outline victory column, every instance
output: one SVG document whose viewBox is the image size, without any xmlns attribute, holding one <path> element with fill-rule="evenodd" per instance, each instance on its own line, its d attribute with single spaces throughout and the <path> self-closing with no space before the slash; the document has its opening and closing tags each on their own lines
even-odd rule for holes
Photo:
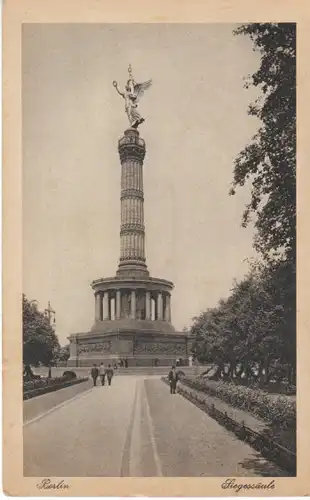
<svg viewBox="0 0 310 500">
<path fill-rule="evenodd" d="M 145 121 L 138 111 L 138 104 L 145 91 L 151 87 L 152 80 L 142 83 L 136 83 L 133 77 L 131 65 L 128 67 L 129 78 L 122 93 L 118 88 L 117 82 L 113 82 L 114 87 L 125 102 L 125 109 L 130 125 L 118 142 L 118 149 L 121 166 L 121 196 L 120 257 L 116 276 L 96 279 L 92 283 L 95 299 L 95 319 L 90 332 L 70 335 L 70 358 L 68 362 L 69 366 L 88 366 L 103 361 L 107 363 L 126 359 L 129 366 L 171 365 L 178 357 L 187 360 L 190 353 L 190 339 L 183 333 L 177 333 L 171 323 L 171 295 L 173 283 L 164 279 L 150 277 L 146 262 L 145 245 L 143 174 L 143 162 L 146 151 L 145 141 L 139 136 L 138 127 Z"/>
</svg>

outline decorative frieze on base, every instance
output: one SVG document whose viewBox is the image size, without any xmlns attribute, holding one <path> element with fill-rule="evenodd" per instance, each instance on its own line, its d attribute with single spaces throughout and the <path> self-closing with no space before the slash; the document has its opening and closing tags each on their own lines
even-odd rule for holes
<svg viewBox="0 0 310 500">
<path fill-rule="evenodd" d="M 75 335 L 71 339 L 69 336 L 71 357 L 70 355 L 69 366 L 89 366 L 95 363 L 105 362 L 117 363 L 125 359 L 129 362 L 130 366 L 153 366 L 156 364 L 165 365 L 169 365 L 179 359 L 184 360 L 184 364 L 188 364 L 188 360 L 191 353 L 191 344 L 187 336 L 183 334 L 167 334 L 155 333 L 143 334 L 135 332 L 114 332 L 107 335 L 93 335 L 92 333 Z"/>
<path fill-rule="evenodd" d="M 110 353 L 112 349 L 112 345 L 111 341 L 106 341 L 108 342 L 91 342 L 83 344 L 78 344 L 77 349 L 77 354 L 80 355 L 82 354 L 95 352 L 96 353 Z"/>
<path fill-rule="evenodd" d="M 134 350 L 135 354 L 152 354 L 157 355 L 162 354 L 167 355 L 186 356 L 186 343 L 180 343 L 148 342 L 138 341 L 137 345 L 136 345 Z"/>
</svg>

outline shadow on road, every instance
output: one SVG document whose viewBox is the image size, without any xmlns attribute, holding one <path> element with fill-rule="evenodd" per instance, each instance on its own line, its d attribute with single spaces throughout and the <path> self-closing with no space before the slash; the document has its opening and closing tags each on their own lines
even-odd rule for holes
<svg viewBox="0 0 310 500">
<path fill-rule="evenodd" d="M 291 475 L 285 471 L 281 469 L 275 464 L 266 460 L 258 453 L 253 453 L 253 458 L 247 458 L 240 462 L 239 463 L 244 469 L 249 470 L 255 473 L 260 476 L 265 477 L 280 477 L 278 476 L 287 477 Z"/>
</svg>

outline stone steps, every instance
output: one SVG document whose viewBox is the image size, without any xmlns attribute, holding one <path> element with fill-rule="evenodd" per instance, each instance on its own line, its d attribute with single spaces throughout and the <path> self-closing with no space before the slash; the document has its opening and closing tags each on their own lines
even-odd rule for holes
<svg viewBox="0 0 310 500">
<path fill-rule="evenodd" d="M 114 371 L 115 375 L 133 375 L 137 376 L 141 375 L 154 376 L 166 376 L 171 368 L 170 366 L 160 366 L 156 367 L 140 366 L 127 367 L 129 368 L 121 367 Z M 65 370 L 71 370 L 76 372 L 77 376 L 89 376 L 90 374 L 91 367 L 63 367 L 57 366 L 52 368 L 52 376 L 61 376 Z M 191 366 L 193 367 L 185 366 L 181 366 L 176 369 L 183 372 L 187 375 L 197 375 L 200 368 L 199 366 Z M 48 372 L 48 368 L 43 367 L 39 368 L 33 368 L 34 373 L 43 376 L 47 376 Z"/>
<path fill-rule="evenodd" d="M 169 366 L 157 367 L 131 367 L 125 368 L 121 367 L 115 370 L 115 374 L 122 375 L 156 375 L 161 376 L 165 375 L 169 372 L 170 368 Z M 186 366 L 184 367 L 181 366 L 176 369 L 182 371 L 187 375 L 194 374 L 195 367 L 190 367 Z"/>
</svg>

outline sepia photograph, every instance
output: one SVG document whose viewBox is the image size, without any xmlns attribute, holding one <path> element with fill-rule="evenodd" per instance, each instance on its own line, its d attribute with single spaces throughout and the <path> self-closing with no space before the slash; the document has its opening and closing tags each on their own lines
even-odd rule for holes
<svg viewBox="0 0 310 500">
<path fill-rule="evenodd" d="M 291 22 L 244 23 L 23 23 L 21 36 L 22 130 L 22 361 L 21 372 L 23 391 L 23 476 L 40 478 L 40 490 L 65 490 L 68 477 L 218 477 L 231 495 L 239 493 L 238 478 L 261 478 L 265 495 L 274 493 L 274 478 L 296 477 L 296 24 Z"/>
</svg>

